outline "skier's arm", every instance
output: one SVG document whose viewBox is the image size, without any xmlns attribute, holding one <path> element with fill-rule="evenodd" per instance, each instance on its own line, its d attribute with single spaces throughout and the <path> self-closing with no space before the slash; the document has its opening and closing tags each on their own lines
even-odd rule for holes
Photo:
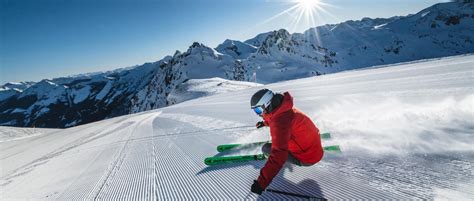
<svg viewBox="0 0 474 201">
<path fill-rule="evenodd" d="M 272 146 L 270 156 L 268 160 L 260 172 L 260 175 L 257 180 L 263 190 L 270 184 L 272 180 L 278 173 L 286 161 L 288 157 L 288 142 L 290 139 L 290 130 L 291 118 L 287 115 L 282 115 L 279 119 L 270 125 L 272 138 Z"/>
<path fill-rule="evenodd" d="M 267 126 L 268 126 L 268 122 L 264 121 L 260 121 L 256 123 L 256 128 L 261 128 Z"/>
</svg>

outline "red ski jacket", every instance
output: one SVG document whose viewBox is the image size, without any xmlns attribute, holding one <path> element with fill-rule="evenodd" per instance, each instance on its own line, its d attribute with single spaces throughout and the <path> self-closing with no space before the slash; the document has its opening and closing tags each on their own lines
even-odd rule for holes
<svg viewBox="0 0 474 201">
<path fill-rule="evenodd" d="M 310 118 L 293 106 L 293 97 L 287 92 L 285 92 L 283 100 L 280 106 L 270 113 L 262 115 L 266 123 L 270 128 L 272 143 L 271 152 L 268 160 L 260 172 L 260 175 L 257 180 L 260 186 L 264 189 L 270 184 L 272 180 L 278 173 L 286 161 L 289 153 L 297 159 L 306 164 L 314 164 L 320 161 L 323 156 L 323 151 L 320 138 L 319 130 L 315 125 Z"/>
</svg>

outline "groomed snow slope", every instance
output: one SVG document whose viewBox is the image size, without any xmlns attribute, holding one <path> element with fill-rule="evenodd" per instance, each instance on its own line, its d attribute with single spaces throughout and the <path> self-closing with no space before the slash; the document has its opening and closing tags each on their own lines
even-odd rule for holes
<svg viewBox="0 0 474 201">
<path fill-rule="evenodd" d="M 3 142 L 17 140 L 36 136 L 46 134 L 57 131 L 59 132 L 62 130 L 58 129 L 54 129 L 36 128 L 26 128 L 12 127 L 8 127 L 2 126 L 4 127 L 0 127 L 0 142 Z"/>
<path fill-rule="evenodd" d="M 184 82 L 176 86 L 170 93 L 167 97 L 167 101 L 169 105 L 179 103 L 193 99 L 208 96 L 240 90 L 245 89 L 252 87 L 261 86 L 261 84 L 253 83 L 251 82 L 233 81 L 215 77 L 216 78 L 200 79 L 191 79 Z"/>
<path fill-rule="evenodd" d="M 322 141 L 324 145 L 340 144 L 343 150 L 343 154 L 326 154 L 321 162 L 311 167 L 286 166 L 274 180 L 269 188 L 301 195 L 334 199 L 473 199 L 474 178 L 473 173 L 474 149 L 472 145 L 474 132 L 474 56 L 470 55 L 346 72 L 278 83 L 265 86 L 277 91 L 290 91 L 295 99 L 295 104 L 312 118 L 322 131 L 331 131 L 333 139 Z M 202 163 L 205 157 L 216 155 L 216 145 L 224 143 L 245 142 L 268 139 L 268 129 L 257 130 L 251 127 L 259 119 L 249 108 L 249 98 L 259 87 L 240 91 L 192 100 L 169 107 L 147 112 L 115 118 L 33 137 L 0 143 L 0 159 L 1 167 L 0 184 L 2 200 L 21 199 L 105 199 L 109 200 L 126 199 L 190 200 L 255 199 L 304 199 L 299 197 L 268 192 L 259 197 L 249 192 L 250 186 L 263 165 L 263 161 L 208 167 Z M 252 150 L 240 150 L 231 154 L 253 153 L 260 151 L 256 148 Z"/>
</svg>

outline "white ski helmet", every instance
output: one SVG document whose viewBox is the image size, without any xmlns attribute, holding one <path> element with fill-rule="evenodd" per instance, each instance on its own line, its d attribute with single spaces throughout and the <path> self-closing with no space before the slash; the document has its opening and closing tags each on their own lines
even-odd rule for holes
<svg viewBox="0 0 474 201">
<path fill-rule="evenodd" d="M 274 94 L 271 90 L 267 89 L 262 89 L 258 91 L 252 96 L 250 103 L 252 109 L 259 115 L 263 114 L 263 110 L 267 109 L 270 104 L 271 104 Z"/>
</svg>

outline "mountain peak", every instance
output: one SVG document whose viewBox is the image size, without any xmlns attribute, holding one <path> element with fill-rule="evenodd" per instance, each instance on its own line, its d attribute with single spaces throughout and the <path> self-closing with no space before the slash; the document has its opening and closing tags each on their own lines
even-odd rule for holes
<svg viewBox="0 0 474 201">
<path fill-rule="evenodd" d="M 266 38 L 263 42 L 262 44 L 259 48 L 257 52 L 260 54 L 265 55 L 270 53 L 270 49 L 271 49 L 276 46 L 278 50 L 282 50 L 286 48 L 285 47 L 293 45 L 293 41 L 291 39 L 291 35 L 288 31 L 284 29 L 279 29 L 281 30 L 271 32 Z"/>
<path fill-rule="evenodd" d="M 181 54 L 182 53 L 178 50 L 176 50 L 173 56 L 174 57 L 175 57 Z"/>
<path fill-rule="evenodd" d="M 257 48 L 249 44 L 242 42 L 234 40 L 226 39 L 222 44 L 218 45 L 215 49 L 220 53 L 229 55 L 236 59 L 244 59 L 249 57 L 252 53 L 256 52 Z"/>
<path fill-rule="evenodd" d="M 285 29 L 281 29 L 277 31 L 274 31 L 274 34 L 278 37 L 284 38 L 288 38 L 292 35 Z"/>
<path fill-rule="evenodd" d="M 422 10 L 415 14 L 404 17 L 399 20 L 394 21 L 389 24 L 390 27 L 393 28 L 405 27 L 410 26 L 412 30 L 422 28 L 429 31 L 429 30 L 443 27 L 457 25 L 461 24 L 461 26 L 470 26 L 469 24 L 474 23 L 474 3 L 466 3 L 458 1 L 456 2 L 439 3 Z"/>
<path fill-rule="evenodd" d="M 190 49 L 194 48 L 207 47 L 201 43 L 197 42 L 193 42 L 193 44 L 189 47 Z"/>
<path fill-rule="evenodd" d="M 256 47 L 260 47 L 264 41 L 272 32 L 265 32 L 267 33 L 263 33 L 259 34 L 253 38 L 251 39 L 247 39 L 249 40 L 244 41 L 244 43 L 249 44 Z"/>
<path fill-rule="evenodd" d="M 36 83 L 34 82 L 9 82 L 1 86 L 0 87 L 1 88 L 5 88 L 16 89 L 21 91 L 29 87 L 34 84 Z"/>
</svg>

